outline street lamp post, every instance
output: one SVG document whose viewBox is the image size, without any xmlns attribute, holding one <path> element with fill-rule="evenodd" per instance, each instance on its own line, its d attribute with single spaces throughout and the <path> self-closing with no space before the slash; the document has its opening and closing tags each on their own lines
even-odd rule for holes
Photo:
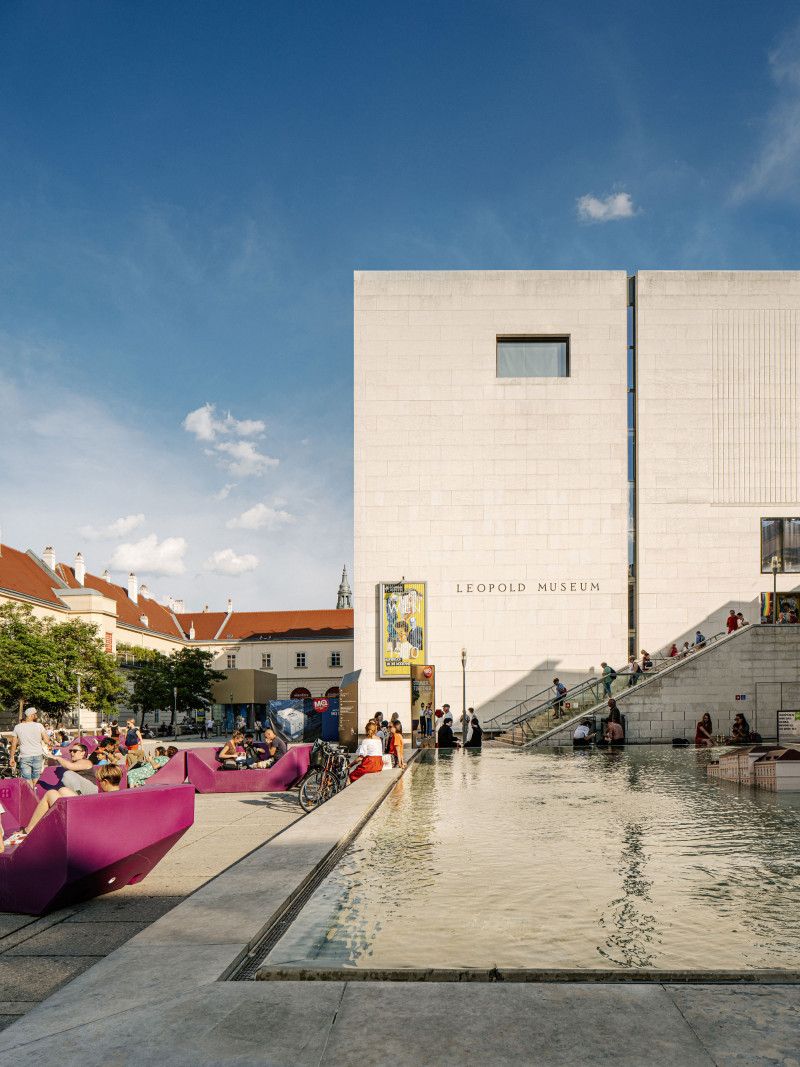
<svg viewBox="0 0 800 1067">
<path fill-rule="evenodd" d="M 173 689 L 174 705 L 174 716 L 173 720 L 174 728 L 174 738 L 177 739 L 178 732 L 177 715 L 177 696 L 178 690 L 176 685 Z"/>
<path fill-rule="evenodd" d="M 232 732 L 235 728 L 234 719 L 233 701 L 234 695 L 232 690 L 230 693 L 230 706 L 231 710 L 230 717 L 230 729 Z"/>
<path fill-rule="evenodd" d="M 771 562 L 771 567 L 773 575 L 773 600 L 772 621 L 776 625 L 777 605 L 776 585 L 778 566 L 778 559 L 777 555 L 773 555 Z"/>
<path fill-rule="evenodd" d="M 467 658 L 467 652 L 466 648 L 462 648 L 461 652 L 462 674 L 462 743 L 466 745 L 467 735 L 466 695 L 466 685 L 465 681 Z"/>
</svg>

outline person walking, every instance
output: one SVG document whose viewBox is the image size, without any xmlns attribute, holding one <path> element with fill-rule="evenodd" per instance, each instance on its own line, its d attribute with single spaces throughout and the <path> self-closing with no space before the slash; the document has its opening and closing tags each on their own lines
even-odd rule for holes
<svg viewBox="0 0 800 1067">
<path fill-rule="evenodd" d="M 560 681 L 557 677 L 553 679 L 553 685 L 555 693 L 554 702 L 554 718 L 560 718 L 564 713 L 564 699 L 567 693 L 567 689 Z"/>
<path fill-rule="evenodd" d="M 738 615 L 732 608 L 726 621 L 727 625 L 727 630 L 729 634 L 738 628 Z"/>
<path fill-rule="evenodd" d="M 38 709 L 30 707 L 25 710 L 23 721 L 16 724 L 13 729 L 10 744 L 10 763 L 13 769 L 16 765 L 16 751 L 19 746 L 19 770 L 22 778 L 36 786 L 42 771 L 45 753 L 50 749 L 47 734 L 41 723 L 37 722 Z"/>
<path fill-rule="evenodd" d="M 641 668 L 635 657 L 630 657 L 628 671 L 630 676 L 628 683 L 628 687 L 632 687 L 636 685 L 639 679 L 639 675 L 641 674 Z"/>
<path fill-rule="evenodd" d="M 616 676 L 616 672 L 605 662 L 601 662 L 602 672 L 602 676 L 604 696 L 611 696 L 612 683 Z"/>
</svg>

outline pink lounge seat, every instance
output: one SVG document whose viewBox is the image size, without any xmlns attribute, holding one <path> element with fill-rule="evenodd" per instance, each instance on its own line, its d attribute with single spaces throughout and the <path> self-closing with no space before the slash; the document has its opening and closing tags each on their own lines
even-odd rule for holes
<svg viewBox="0 0 800 1067">
<path fill-rule="evenodd" d="M 131 790 L 60 799 L 22 843 L 8 847 L 0 857 L 0 910 L 37 915 L 74 904 L 143 880 L 194 822 L 194 790 L 189 785 L 166 785 L 148 790 Z M 0 801 L 5 809 L 2 819 L 4 837 L 28 822 L 37 804 L 36 790 L 20 778 L 0 781 Z"/>
<path fill-rule="evenodd" d="M 39 797 L 49 788 L 58 787 L 60 783 L 62 767 L 54 763 L 46 764 L 39 779 Z M 120 787 L 122 789 L 127 789 L 127 767 L 124 762 L 119 765 L 122 772 L 122 781 Z M 69 758 L 68 752 L 66 752 L 63 758 Z"/>
<path fill-rule="evenodd" d="M 308 770 L 311 748 L 310 744 L 293 747 L 271 767 L 266 769 L 257 768 L 238 770 L 223 769 L 215 758 L 219 749 L 206 748 L 186 749 L 186 772 L 188 780 L 200 793 L 285 791 L 293 786 Z"/>
<path fill-rule="evenodd" d="M 155 785 L 172 784 L 182 784 L 186 779 L 186 750 L 179 750 L 166 764 L 159 769 L 142 784 L 142 788 L 151 787 Z"/>
</svg>

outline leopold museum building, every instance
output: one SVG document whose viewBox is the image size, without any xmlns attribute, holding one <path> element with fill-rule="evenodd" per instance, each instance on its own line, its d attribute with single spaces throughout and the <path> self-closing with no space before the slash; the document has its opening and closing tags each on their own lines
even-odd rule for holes
<svg viewBox="0 0 800 1067">
<path fill-rule="evenodd" d="M 408 664 L 434 665 L 437 702 L 460 710 L 464 676 L 467 700 L 486 719 L 543 690 L 556 675 L 569 686 L 599 671 L 602 660 L 618 668 L 643 647 L 652 654 L 701 633 L 719 633 L 731 608 L 758 623 L 762 593 L 794 591 L 800 583 L 800 329 L 800 272 L 588 271 L 357 272 L 355 279 L 355 666 L 360 669 L 361 718 L 380 710 L 409 717 Z"/>
</svg>

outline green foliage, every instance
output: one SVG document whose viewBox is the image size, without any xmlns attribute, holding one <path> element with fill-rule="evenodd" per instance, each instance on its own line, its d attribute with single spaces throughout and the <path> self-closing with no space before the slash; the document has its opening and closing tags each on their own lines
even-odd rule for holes
<svg viewBox="0 0 800 1067">
<path fill-rule="evenodd" d="M 0 606 L 0 705 L 6 707 L 21 700 L 57 718 L 77 705 L 78 675 L 81 679 L 81 704 L 102 714 L 110 713 L 126 687 L 117 672 L 115 658 L 106 652 L 95 626 L 78 619 L 56 622 L 52 617 L 37 619 L 28 605 L 8 603 Z"/>
<path fill-rule="evenodd" d="M 185 714 L 200 707 L 211 699 L 211 683 L 225 677 L 224 673 L 210 667 L 214 654 L 195 648 L 182 648 L 167 656 L 159 652 L 149 652 L 148 662 L 134 669 L 132 703 L 142 713 L 142 721 L 145 714 L 159 709 L 171 711 L 171 721 L 174 726 L 175 711 Z"/>
</svg>

